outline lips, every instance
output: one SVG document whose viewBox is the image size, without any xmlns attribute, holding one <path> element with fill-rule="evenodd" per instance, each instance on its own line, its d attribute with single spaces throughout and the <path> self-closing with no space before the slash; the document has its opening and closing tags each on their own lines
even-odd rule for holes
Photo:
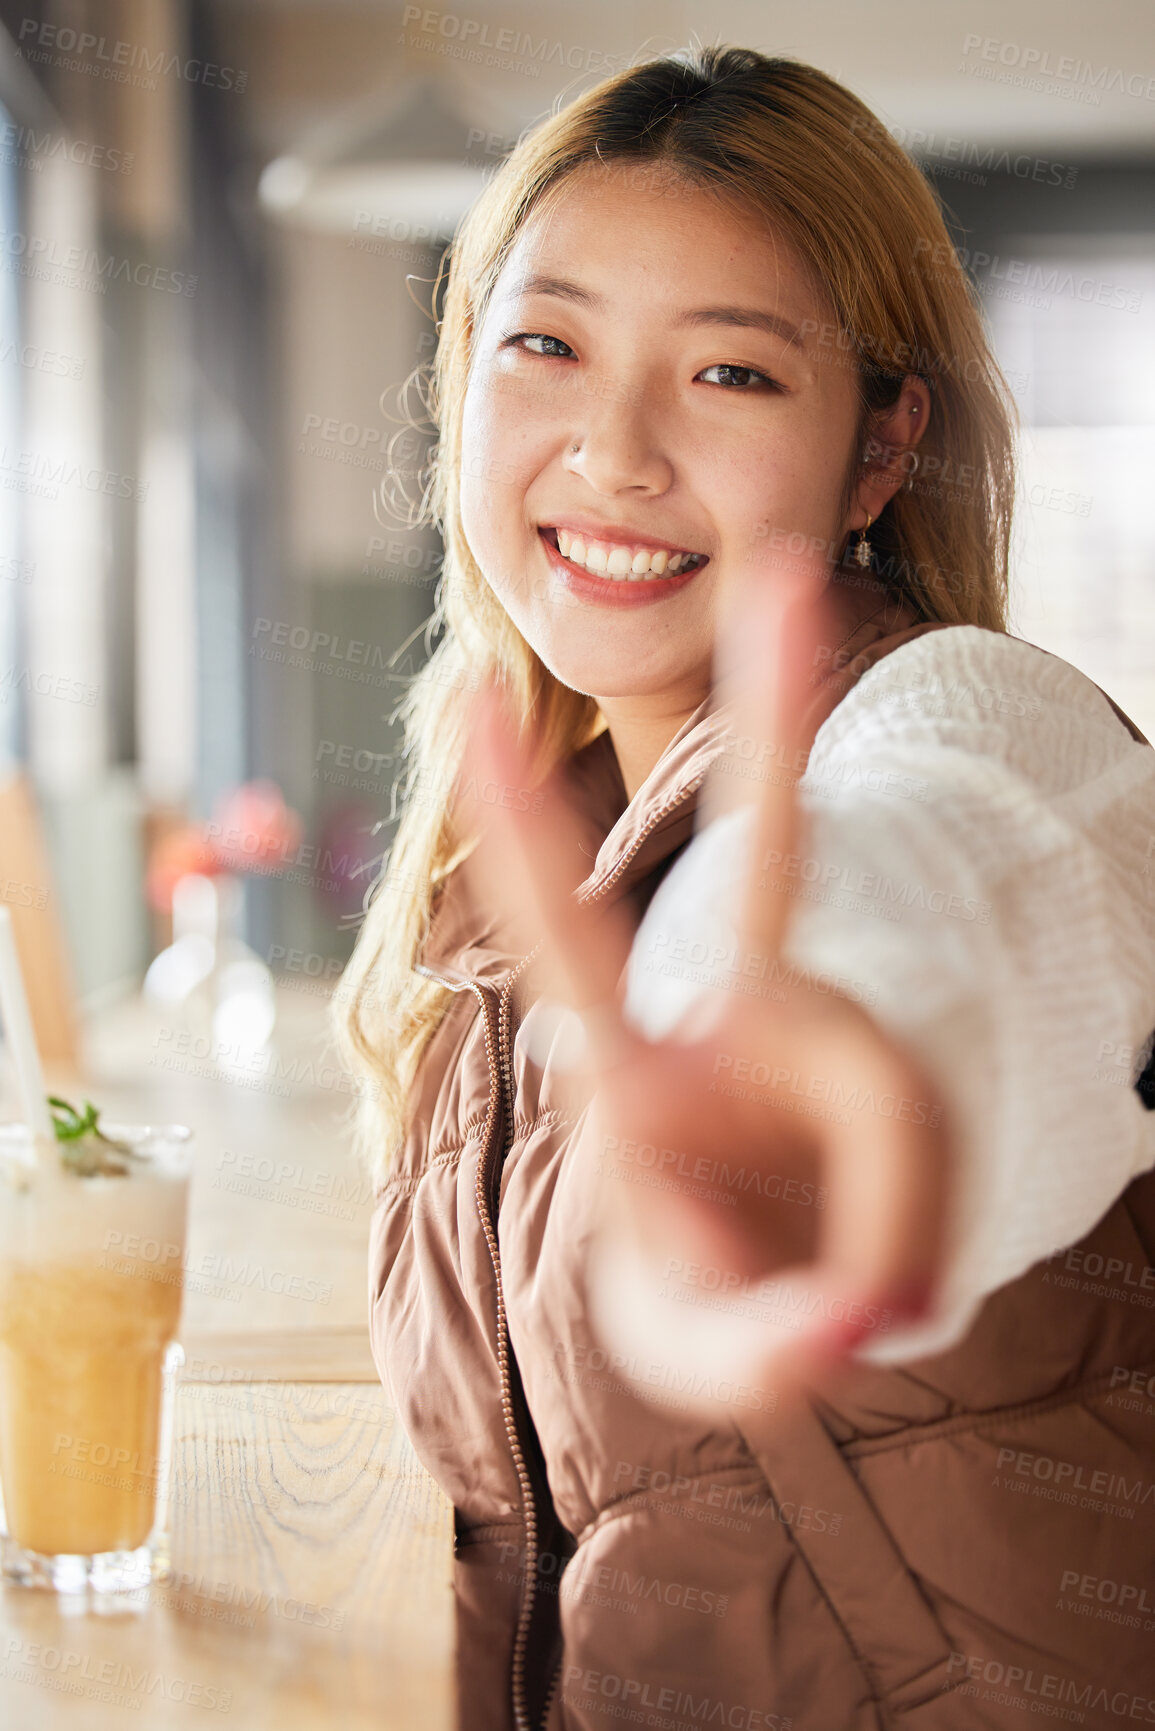
<svg viewBox="0 0 1155 1731">
<path fill-rule="evenodd" d="M 576 526 L 542 525 L 538 532 L 569 567 L 604 581 L 625 584 L 667 582 L 672 578 L 699 570 L 708 562 L 708 556 L 695 550 L 649 540 L 638 540 L 623 530 L 602 530 L 596 534 Z"/>
<path fill-rule="evenodd" d="M 580 601 L 602 606 L 627 607 L 658 603 L 693 581 L 709 562 L 706 555 L 697 556 L 701 562 L 690 565 L 683 564 L 672 573 L 669 568 L 669 551 L 652 545 L 607 541 L 602 544 L 611 549 L 618 547 L 629 552 L 631 566 L 636 555 L 644 551 L 651 569 L 645 572 L 597 573 L 563 555 L 558 544 L 559 529 L 541 525 L 538 534 L 550 566 L 564 588 Z M 654 554 L 667 552 L 665 573 L 653 572 Z"/>
</svg>

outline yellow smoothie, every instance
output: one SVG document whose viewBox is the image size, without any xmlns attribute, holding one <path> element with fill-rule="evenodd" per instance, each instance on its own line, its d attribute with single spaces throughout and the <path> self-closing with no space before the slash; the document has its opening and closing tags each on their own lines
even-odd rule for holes
<svg viewBox="0 0 1155 1731">
<path fill-rule="evenodd" d="M 119 1270 L 114 1259 L 89 1256 L 28 1262 L 9 1256 L 0 1259 L 0 1474 L 9 1534 L 19 1546 L 44 1554 L 90 1554 L 135 1549 L 145 1543 L 155 1521 L 163 1359 L 179 1323 L 182 1294 L 179 1268 L 155 1279 L 138 1263 L 132 1273 Z"/>
</svg>

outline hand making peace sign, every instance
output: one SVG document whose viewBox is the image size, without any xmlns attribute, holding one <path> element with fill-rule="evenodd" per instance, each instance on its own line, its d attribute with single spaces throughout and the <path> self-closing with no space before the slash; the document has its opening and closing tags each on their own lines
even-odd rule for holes
<svg viewBox="0 0 1155 1731">
<path fill-rule="evenodd" d="M 952 1174 L 952 1136 L 932 1079 L 858 1004 L 834 991 L 797 983 L 772 997 L 733 992 L 706 1035 L 648 1040 L 623 1019 L 620 997 L 635 924 L 623 904 L 585 906 L 574 897 L 579 830 L 558 777 L 546 781 L 544 813 L 490 809 L 500 871 L 487 870 L 488 892 L 531 946 L 543 931 L 545 956 L 534 977 L 583 1019 L 586 1059 L 570 1080 L 604 1134 L 603 1145 L 648 1144 L 685 1152 L 684 1171 L 702 1156 L 783 1181 L 749 1186 L 726 1205 L 694 1195 L 691 1187 L 650 1188 L 633 1182 L 606 1183 L 607 1224 L 655 1270 L 676 1261 L 726 1270 L 745 1286 L 764 1277 L 821 1301 L 798 1305 L 787 1329 L 767 1325 L 757 1341 L 763 1368 L 802 1376 L 871 1336 L 880 1316 L 909 1322 L 926 1313 L 942 1265 Z M 718 634 L 715 686 L 732 702 L 736 736 L 770 744 L 772 761 L 803 763 L 813 739 L 815 649 L 832 638 L 825 573 L 812 566 L 750 582 Z M 738 910 L 739 957 L 781 958 L 791 924 L 793 900 L 784 881 L 762 876 L 760 861 L 804 852 L 804 814 L 791 777 L 768 775 L 757 787 L 748 875 Z M 531 762 L 496 691 L 487 688 L 476 701 L 469 764 L 479 780 L 531 787 Z M 925 1108 L 904 1118 L 866 1106 L 812 1117 L 797 1109 L 812 1079 L 839 1083 L 838 1098 L 870 1102 L 905 1096 Z M 720 1058 L 728 1074 L 742 1073 L 741 1061 L 783 1069 L 799 1082 L 792 1092 L 717 1088 Z M 722 784 L 721 756 L 709 772 L 702 802 L 706 813 L 735 803 L 734 778 Z M 826 1195 L 822 1208 L 781 1199 Z M 723 1312 L 716 1319 L 719 1336 L 731 1323 Z"/>
</svg>

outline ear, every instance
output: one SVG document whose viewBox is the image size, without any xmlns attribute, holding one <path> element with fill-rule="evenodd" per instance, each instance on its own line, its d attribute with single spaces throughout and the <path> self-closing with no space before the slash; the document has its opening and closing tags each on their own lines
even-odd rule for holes
<svg viewBox="0 0 1155 1731">
<path fill-rule="evenodd" d="M 908 375 L 894 404 L 875 417 L 869 425 L 864 442 L 860 477 L 844 528 L 847 532 L 864 527 L 867 516 L 874 522 L 914 470 L 911 455 L 925 433 L 931 410 L 931 395 L 926 382 L 916 375 Z"/>
</svg>

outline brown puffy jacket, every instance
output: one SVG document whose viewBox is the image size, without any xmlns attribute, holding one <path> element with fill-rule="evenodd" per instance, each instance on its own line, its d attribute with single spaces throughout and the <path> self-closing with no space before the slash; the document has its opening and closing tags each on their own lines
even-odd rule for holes
<svg viewBox="0 0 1155 1731">
<path fill-rule="evenodd" d="M 713 1389 L 728 1418 L 705 1420 L 672 1370 L 647 1365 L 648 1399 L 590 1332 L 583 1283 L 596 1203 L 594 1162 L 573 1157 L 582 1122 L 564 1110 L 556 1078 L 515 1047 L 523 966 L 471 892 L 468 860 L 440 894 L 420 965 L 454 988 L 415 1082 L 404 1155 L 379 1191 L 370 1242 L 371 1331 L 376 1361 L 419 1456 L 455 1504 L 460 1723 L 464 1731 L 612 1731 L 619 1726 L 756 1731 L 869 1731 L 903 1724 L 926 1731 L 1025 1726 L 1033 1719 L 1103 1728 L 1155 1722 L 1155 1173 L 1135 1180 L 1083 1241 L 990 1295 L 962 1344 L 936 1356 L 885 1368 L 858 1361 L 804 1398 L 738 1386 Z M 596 860 L 581 893 L 630 900 L 638 917 L 693 831 L 696 796 L 724 723 L 708 701 L 689 718 L 629 804 L 607 733 L 571 760 L 571 784 Z M 881 634 L 862 627 L 817 698 L 827 713 L 868 665 L 929 625 Z M 1151 1107 L 1150 1071 L 1139 1089 Z"/>
</svg>

